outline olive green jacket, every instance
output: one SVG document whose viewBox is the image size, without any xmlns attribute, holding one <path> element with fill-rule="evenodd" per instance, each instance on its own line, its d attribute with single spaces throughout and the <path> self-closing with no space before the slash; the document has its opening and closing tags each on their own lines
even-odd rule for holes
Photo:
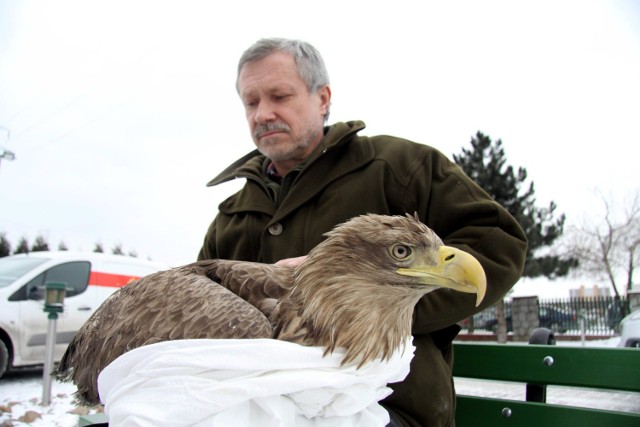
<svg viewBox="0 0 640 427">
<path fill-rule="evenodd" d="M 236 178 L 247 178 L 244 188 L 220 204 L 219 212 L 208 230 L 198 259 L 223 258 L 271 263 L 282 259 L 306 254 L 323 239 L 323 234 L 338 224 L 360 214 L 371 213 L 393 215 L 418 214 L 420 220 L 434 230 L 446 244 L 466 250 L 478 258 L 486 271 L 488 283 L 486 297 L 481 306 L 476 309 L 473 295 L 439 290 L 426 295 L 416 306 L 413 329 L 416 351 L 409 375 L 403 382 L 391 385 L 395 392 L 382 402 L 395 418 L 400 417 L 404 426 L 453 426 L 455 401 L 451 375 L 451 341 L 457 332 L 456 323 L 502 298 L 518 279 L 522 271 L 527 244 L 525 235 L 513 217 L 464 174 L 462 170 L 434 148 L 390 136 L 365 137 L 356 134 L 365 127 L 363 122 L 355 121 L 327 126 L 322 143 L 304 164 L 292 170 L 278 186 L 265 177 L 265 157 L 255 150 L 232 165 L 207 185 L 211 186 Z"/>
</svg>

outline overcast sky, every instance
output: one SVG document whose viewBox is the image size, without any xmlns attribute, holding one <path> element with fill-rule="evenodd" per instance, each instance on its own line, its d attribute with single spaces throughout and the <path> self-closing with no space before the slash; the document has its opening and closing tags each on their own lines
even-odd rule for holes
<svg viewBox="0 0 640 427">
<path fill-rule="evenodd" d="M 328 1 L 311 3 L 296 1 L 20 1 L 0 0 L 0 147 L 15 152 L 15 161 L 0 161 L 0 229 L 16 247 L 19 238 L 43 235 L 54 249 L 62 240 L 70 249 L 92 250 L 97 241 L 109 250 L 117 244 L 144 257 L 176 266 L 194 260 L 218 203 L 238 189 L 240 182 L 207 189 L 206 182 L 253 147 L 234 86 L 237 61 L 243 50 L 260 37 L 302 38 L 314 44 L 323 54 L 331 77 L 333 100 L 330 122 L 360 119 L 368 125 L 363 134 L 391 134 L 434 146 L 449 156 L 460 153 L 478 130 L 503 141 L 509 165 L 525 167 L 534 183 L 539 206 L 555 201 L 570 223 L 598 212 L 598 191 L 620 197 L 638 190 L 638 164 L 640 137 L 640 2 L 632 0 L 520 1 Z"/>
</svg>

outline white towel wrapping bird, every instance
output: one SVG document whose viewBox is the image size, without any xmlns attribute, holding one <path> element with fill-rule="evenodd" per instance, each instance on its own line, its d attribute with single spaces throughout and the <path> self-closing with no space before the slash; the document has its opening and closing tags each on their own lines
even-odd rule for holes
<svg viewBox="0 0 640 427">
<path fill-rule="evenodd" d="M 111 426 L 173 426 L 275 426 L 385 426 L 389 421 L 389 414 L 378 402 L 392 392 L 386 384 L 401 381 L 407 376 L 414 349 L 410 339 L 386 361 L 377 359 L 357 369 L 355 364 L 339 366 L 345 354 L 340 348 L 323 358 L 324 347 L 309 347 L 272 339 L 244 339 L 210 340 L 203 339 L 168 341 L 141 347 L 123 354 L 104 369 L 98 378 L 98 387 Z"/>
</svg>

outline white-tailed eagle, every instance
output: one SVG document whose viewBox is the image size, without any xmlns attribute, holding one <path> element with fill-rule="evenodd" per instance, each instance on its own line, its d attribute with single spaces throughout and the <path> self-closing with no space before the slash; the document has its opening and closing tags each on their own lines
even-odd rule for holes
<svg viewBox="0 0 640 427">
<path fill-rule="evenodd" d="M 477 294 L 476 305 L 484 298 L 487 280 L 480 263 L 468 253 L 444 245 L 435 233 L 412 216 L 386 216 L 370 214 L 356 217 L 328 232 L 325 240 L 310 252 L 307 259 L 295 269 L 267 264 L 225 260 L 207 260 L 149 275 L 120 289 L 102 304 L 75 336 L 55 372 L 59 380 L 71 380 L 77 385 L 79 401 L 86 404 L 100 403 L 97 386 L 98 375 L 106 366 L 129 350 L 163 341 L 187 339 L 270 338 L 311 346 L 324 346 L 326 355 L 338 348 L 345 348 L 343 364 L 354 362 L 360 366 L 376 358 L 386 359 L 410 336 L 414 306 L 422 296 L 440 287 Z"/>
</svg>

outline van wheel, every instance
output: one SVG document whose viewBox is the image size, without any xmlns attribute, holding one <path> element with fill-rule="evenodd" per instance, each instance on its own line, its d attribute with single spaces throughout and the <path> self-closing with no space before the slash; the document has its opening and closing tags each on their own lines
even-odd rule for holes
<svg viewBox="0 0 640 427">
<path fill-rule="evenodd" d="M 6 345 L 4 341 L 0 340 L 0 378 L 5 374 L 8 369 L 9 361 L 9 353 Z"/>
</svg>

